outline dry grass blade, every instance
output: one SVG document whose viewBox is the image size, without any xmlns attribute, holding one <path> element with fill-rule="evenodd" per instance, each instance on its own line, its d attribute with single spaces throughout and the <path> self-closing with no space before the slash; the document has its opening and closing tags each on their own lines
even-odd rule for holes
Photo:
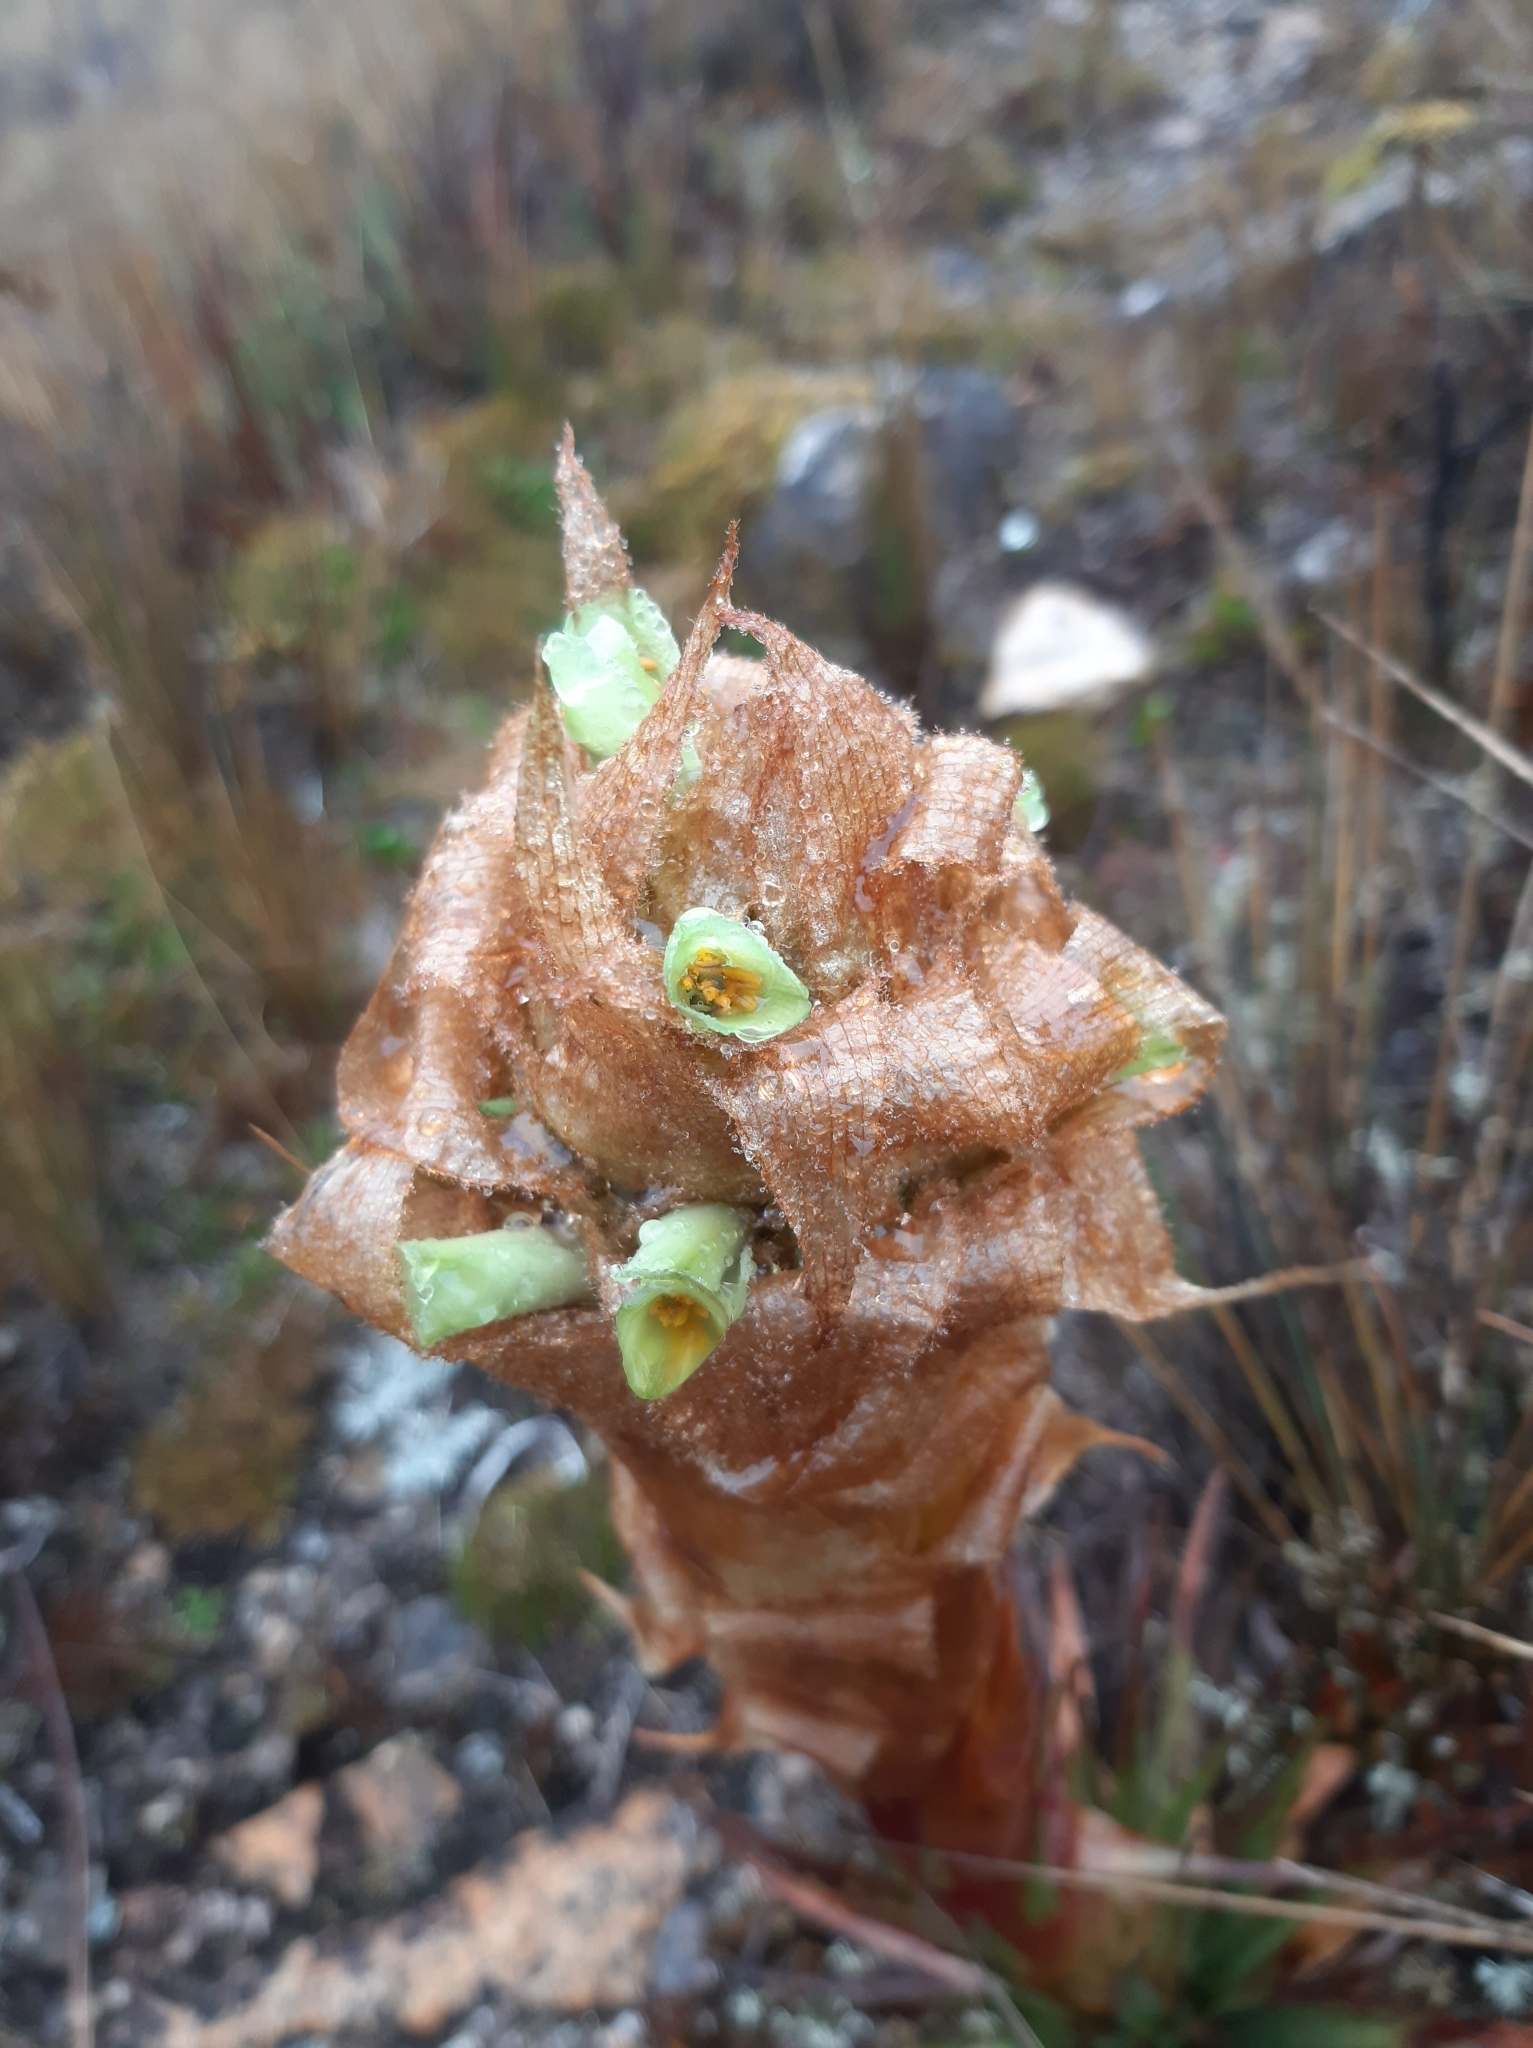
<svg viewBox="0 0 1533 2048">
<path fill-rule="evenodd" d="M 965 1996 L 986 1997 L 993 1981 L 989 1972 L 976 1963 L 954 1956 L 917 1936 L 856 1911 L 825 1886 L 782 1870 L 764 1857 L 752 1854 L 749 1859 L 765 1890 L 805 1918 L 866 1947 L 890 1961 L 903 1964 Z"/>
<path fill-rule="evenodd" d="M 1523 884 L 1493 986 L 1490 1017 L 1480 1064 L 1480 1084 L 1487 1113 L 1481 1119 L 1473 1166 L 1464 1183 L 1453 1238 L 1452 1254 L 1455 1277 L 1470 1284 L 1483 1297 L 1492 1262 L 1484 1224 L 1501 1181 L 1506 1149 L 1513 1135 L 1520 1071 L 1519 1026 L 1526 1023 L 1529 984 L 1533 977 L 1533 870 L 1531 866 Z M 1467 1354 L 1468 1336 L 1460 1332 L 1459 1343 Z"/>
<path fill-rule="evenodd" d="M 1475 717 L 1450 698 L 1420 679 L 1404 664 L 1373 647 L 1337 616 L 1317 608 L 1316 615 L 1327 627 L 1378 664 L 1381 671 L 1467 735 L 1493 761 L 1523 783 L 1533 788 L 1533 759 L 1489 726 Z"/>
<path fill-rule="evenodd" d="M 1377 750 L 1389 744 L 1391 697 L 1376 661 L 1370 666 L 1368 700 L 1370 737 L 1374 748 L 1365 759 L 1363 803 L 1363 843 L 1360 878 L 1363 903 L 1363 922 L 1357 1014 L 1353 1037 L 1351 1098 L 1357 1099 L 1362 1075 L 1371 1067 L 1379 1002 L 1378 969 L 1384 909 L 1385 817 L 1385 782 Z M 1374 548 L 1371 636 L 1374 646 L 1386 646 L 1390 635 L 1391 533 L 1388 496 L 1380 490 L 1375 493 Z"/>
<path fill-rule="evenodd" d="M 1496 665 L 1486 719 L 1483 723 L 1376 646 L 1363 646 L 1377 676 L 1391 678 L 1473 739 L 1492 762 L 1533 786 L 1533 761 L 1503 737 L 1521 646 L 1530 563 L 1533 553 L 1533 435 L 1530 431 L 1502 610 Z M 1448 1111 L 1448 1079 L 1459 1034 L 1459 1010 L 1477 926 L 1480 883 L 1486 850 L 1482 831 L 1472 830 L 1461 879 L 1450 960 L 1444 988 L 1442 1027 L 1427 1107 L 1416 1182 L 1418 1204 L 1445 1136 Z M 1444 1383 L 1461 1398 L 1468 1386 L 1462 1340 L 1451 1341 Z M 1356 647 L 1361 644 L 1352 628 L 1326 612 L 1318 614 L 1331 630 Z M 1411 1218 L 1409 1238 L 1412 1249 L 1420 1244 L 1426 1220 L 1418 1205 Z M 1494 793 L 1493 778 L 1487 787 L 1483 771 L 1479 794 L 1487 803 Z"/>
<path fill-rule="evenodd" d="M 1466 1640 L 1523 1661 L 1533 1662 L 1533 1644 L 1523 1641 L 1469 1620 L 1435 1611 L 1428 1611 L 1427 1618 L 1439 1627 Z"/>
<path fill-rule="evenodd" d="M 1352 1260 L 1329 1265 L 1289 1267 L 1217 1288 L 1199 1289 L 1198 1299 L 1187 1303 L 1187 1308 L 1208 1308 L 1266 1298 L 1279 1293 L 1303 1288 L 1345 1285 L 1348 1281 L 1364 1277 L 1370 1269 L 1367 1260 Z"/>
<path fill-rule="evenodd" d="M 1385 1911 L 1284 1899 L 1124 1870 L 1092 1869 L 989 1858 L 947 1851 L 948 1861 L 1061 1888 L 1124 1894 L 1186 1909 L 1213 1910 L 1249 1917 L 1289 1919 L 1294 1923 L 1390 1934 L 1398 1938 L 1437 1942 L 1448 1946 L 1533 1955 L 1533 1930 L 1454 1909 L 1455 1917 L 1437 1912 L 1437 1901 L 1412 1901 L 1413 1905 L 1432 1909 L 1427 1913 Z"/>
<path fill-rule="evenodd" d="M 1524 1344 L 1533 1345 L 1533 1326 L 1523 1324 L 1490 1309 L 1480 1309 L 1477 1320 L 1487 1327 L 1494 1329 Z"/>
<path fill-rule="evenodd" d="M 1447 778 L 1434 774 L 1392 744 L 1376 738 L 1364 728 L 1328 709 L 1321 714 L 1325 722 L 1343 736 L 1375 751 L 1395 768 L 1417 779 L 1465 809 L 1511 841 L 1533 851 L 1533 836 L 1521 826 L 1484 807 L 1467 791 Z"/>
<path fill-rule="evenodd" d="M 789 1873 L 747 1847 L 743 1853 L 756 1871 L 765 1891 L 811 1922 L 867 1948 L 891 1962 L 910 1968 L 961 1996 L 979 1999 L 994 2006 L 1021 2048 L 1040 2048 L 1037 2037 L 1016 2009 L 999 1978 L 980 1965 L 946 1952 L 923 1938 L 856 1911 L 824 1886 Z"/>
<path fill-rule="evenodd" d="M 1297 1541 L 1297 1535 L 1290 1522 L 1264 1492 L 1245 1462 L 1220 1426 L 1184 1384 L 1164 1356 L 1143 1331 L 1121 1319 L 1114 1318 L 1118 1328 L 1135 1348 L 1154 1379 L 1184 1415 L 1254 1510 L 1276 1543 L 1281 1546 Z"/>
<path fill-rule="evenodd" d="M 1221 1303 L 1213 1308 L 1214 1318 L 1241 1368 L 1263 1414 L 1282 1447 L 1312 1513 L 1325 1508 L 1329 1498 L 1307 1447 L 1303 1443 L 1288 1404 L 1284 1401 L 1260 1357 L 1231 1308 Z"/>
<path fill-rule="evenodd" d="M 1185 450 L 1176 450 L 1183 477 L 1200 515 L 1213 533 L 1221 557 L 1254 612 L 1271 659 L 1311 712 L 1320 710 L 1321 692 L 1316 673 L 1303 657 L 1266 580 L 1236 532 L 1224 507 Z"/>
<path fill-rule="evenodd" d="M 1193 1654 L 1197 1618 L 1216 1558 L 1229 1477 L 1219 1466 L 1210 1473 L 1199 1498 L 1178 1568 L 1170 1620 L 1171 1642 L 1189 1657 Z"/>
<path fill-rule="evenodd" d="M 1279 1856 L 1268 1860 L 1251 1860 L 1198 1852 L 1185 1852 L 1152 1842 L 1123 1844 L 1113 1851 L 1114 1869 L 1099 1866 L 1094 1874 L 1101 1880 L 1114 1876 L 1180 1884 L 1259 1886 L 1275 1891 L 1299 1889 L 1325 1892 L 1413 1920 L 1423 1917 L 1424 1907 L 1442 1921 L 1483 1933 L 1503 1925 L 1473 1909 Z M 940 1860 L 984 1873 L 1020 1876 L 1028 1866 L 962 1851 L 944 1851 Z"/>
</svg>

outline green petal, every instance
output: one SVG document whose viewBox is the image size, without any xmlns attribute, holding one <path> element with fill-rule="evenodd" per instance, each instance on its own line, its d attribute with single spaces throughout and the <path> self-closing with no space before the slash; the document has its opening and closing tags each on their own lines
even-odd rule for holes
<svg viewBox="0 0 1533 2048">
<path fill-rule="evenodd" d="M 1139 1050 L 1135 1056 L 1114 1073 L 1107 1086 L 1147 1073 L 1181 1066 L 1188 1057 L 1186 1049 L 1178 1039 L 1163 1026 L 1151 1026 L 1144 1030 Z M 1117 1000 L 1124 1001 L 1120 994 Z"/>
<path fill-rule="evenodd" d="M 395 1248 L 408 1311 L 418 1345 L 425 1350 L 458 1333 L 509 1318 L 569 1305 L 590 1296 L 590 1282 L 584 1255 L 549 1227 L 524 1225 L 448 1239 L 399 1241 Z"/>
<path fill-rule="evenodd" d="M 804 1021 L 813 1005 L 809 991 L 763 937 L 739 920 L 696 907 L 685 911 L 675 924 L 666 948 L 663 969 L 667 996 L 688 1022 L 703 1030 L 733 1036 L 748 1044 L 768 1041 Z M 730 988 L 731 975 L 747 978 Z"/>
<path fill-rule="evenodd" d="M 1019 821 L 1031 832 L 1038 833 L 1049 823 L 1050 811 L 1040 780 L 1035 770 L 1026 767 L 1023 772 L 1019 791 L 1014 803 L 1014 812 Z"/>
<path fill-rule="evenodd" d="M 752 1219 L 744 1212 L 717 1204 L 691 1205 L 640 1225 L 638 1250 L 612 1277 L 627 1295 L 616 1316 L 616 1333 L 626 1376 L 633 1392 L 644 1399 L 661 1399 L 681 1386 L 710 1354 L 745 1307 L 752 1265 L 748 1242 Z"/>
<path fill-rule="evenodd" d="M 679 659 L 679 650 L 662 613 L 644 592 L 631 589 L 582 608 L 544 642 L 543 655 L 569 736 L 598 760 L 619 751 L 642 721 Z"/>
</svg>

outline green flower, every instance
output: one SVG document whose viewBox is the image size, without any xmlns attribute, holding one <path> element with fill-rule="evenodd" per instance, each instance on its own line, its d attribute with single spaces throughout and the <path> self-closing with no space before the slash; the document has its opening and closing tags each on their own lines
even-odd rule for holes
<svg viewBox="0 0 1533 2048">
<path fill-rule="evenodd" d="M 531 1225 L 514 1226 L 450 1239 L 400 1241 L 394 1246 L 409 1315 L 418 1345 L 425 1350 L 458 1333 L 517 1316 L 567 1306 L 588 1297 L 591 1291 L 585 1256 L 551 1228 Z"/>
<path fill-rule="evenodd" d="M 774 1038 L 805 1020 L 813 1004 L 809 991 L 763 937 L 741 921 L 703 908 L 686 910 L 676 921 L 665 951 L 663 971 L 667 997 L 692 1025 L 754 1044 Z"/>
<path fill-rule="evenodd" d="M 681 1386 L 706 1359 L 744 1309 L 753 1265 L 748 1247 L 750 1219 L 744 1212 L 715 1203 L 688 1206 L 641 1224 L 636 1252 L 612 1277 L 628 1293 L 616 1316 L 616 1334 L 629 1386 L 641 1399 L 661 1399 Z"/>
<path fill-rule="evenodd" d="M 1144 1030 L 1139 1049 L 1135 1056 L 1112 1075 L 1109 1086 L 1150 1072 L 1174 1068 L 1185 1063 L 1188 1056 L 1183 1044 L 1164 1026 L 1148 1025 Z"/>
<path fill-rule="evenodd" d="M 618 751 L 638 728 L 680 658 L 677 644 L 661 611 L 642 590 L 628 588 L 584 607 L 544 642 L 543 655 L 569 737 L 599 761 Z"/>
<path fill-rule="evenodd" d="M 1024 768 L 1019 789 L 1013 808 L 1017 818 L 1030 832 L 1038 833 L 1049 823 L 1050 811 L 1042 785 L 1035 769 Z"/>
</svg>

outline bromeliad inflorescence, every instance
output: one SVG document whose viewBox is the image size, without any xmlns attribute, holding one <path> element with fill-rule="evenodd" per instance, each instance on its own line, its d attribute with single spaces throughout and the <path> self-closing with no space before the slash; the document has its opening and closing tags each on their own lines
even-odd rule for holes
<svg viewBox="0 0 1533 2048">
<path fill-rule="evenodd" d="M 632 1622 L 652 1668 L 706 1654 L 725 1680 L 719 1739 L 805 1750 L 916 1838 L 1017 1854 L 1037 1795 L 1036 1710 L 1001 1565 L 1014 1525 L 1106 1431 L 1066 1410 L 1047 1384 L 1046 1319 L 1065 1305 L 1142 1318 L 1192 1304 L 1137 1150 L 1136 1128 L 1191 1102 L 1211 1076 L 1224 1024 L 1192 991 L 1098 916 L 1065 903 L 1035 831 L 1044 813 L 1015 753 L 974 736 L 923 736 L 911 714 L 768 620 L 730 608 L 733 538 L 683 650 L 633 580 L 620 538 L 567 439 L 559 463 L 569 618 L 543 647 L 548 676 L 493 743 L 487 783 L 447 820 L 417 885 L 396 951 L 340 1062 L 340 1112 L 348 1140 L 273 1230 L 277 1254 L 383 1328 L 525 1386 L 603 1433 L 612 1454 L 614 1515 L 633 1562 Z M 726 624 L 765 649 L 757 662 L 713 651 Z"/>
</svg>

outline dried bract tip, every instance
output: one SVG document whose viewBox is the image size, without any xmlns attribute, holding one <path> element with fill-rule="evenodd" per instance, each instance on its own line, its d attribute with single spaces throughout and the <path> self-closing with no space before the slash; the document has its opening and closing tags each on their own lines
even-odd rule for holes
<svg viewBox="0 0 1533 2048">
<path fill-rule="evenodd" d="M 602 760 L 617 752 L 637 730 L 679 660 L 679 648 L 661 611 L 643 591 L 632 587 L 583 607 L 543 644 L 543 658 L 559 702 L 565 730 L 593 759 Z"/>
<path fill-rule="evenodd" d="M 616 1335 L 629 1385 L 644 1400 L 659 1400 L 679 1388 L 714 1350 L 745 1307 L 752 1265 L 748 1244 L 750 1220 L 743 1212 L 716 1203 L 685 1207 L 640 1225 L 638 1250 L 613 1276 L 620 1287 L 629 1290 L 616 1318 Z"/>
<path fill-rule="evenodd" d="M 395 1246 L 407 1311 L 418 1345 L 426 1350 L 452 1336 L 513 1317 L 569 1306 L 590 1297 L 591 1285 L 584 1256 L 551 1229 L 535 1226 L 498 1229 L 454 1238 L 405 1240 Z"/>
<path fill-rule="evenodd" d="M 566 424 L 553 471 L 561 519 L 567 610 L 573 613 L 591 603 L 627 589 L 631 583 L 631 569 L 619 529 L 608 512 L 575 449 L 572 427 Z"/>
<path fill-rule="evenodd" d="M 669 999 L 691 1024 L 753 1044 L 773 1039 L 806 1020 L 813 1004 L 808 990 L 764 938 L 739 920 L 696 907 L 685 911 L 676 921 L 664 954 L 664 980 Z"/>
</svg>

